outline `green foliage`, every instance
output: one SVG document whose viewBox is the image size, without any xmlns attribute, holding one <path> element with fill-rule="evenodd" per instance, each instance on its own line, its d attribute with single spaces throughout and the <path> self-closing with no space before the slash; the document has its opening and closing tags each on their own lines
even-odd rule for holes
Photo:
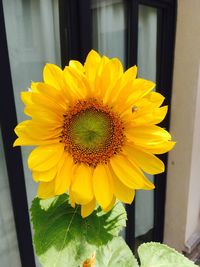
<svg viewBox="0 0 200 267">
<path fill-rule="evenodd" d="M 106 245 L 101 247 L 97 250 L 96 258 L 95 267 L 139 267 L 137 261 L 129 248 L 121 237 L 116 237 L 118 238 L 115 238 Z"/>
<path fill-rule="evenodd" d="M 31 208 L 31 214 L 34 231 L 34 244 L 36 253 L 40 261 L 44 267 L 82 267 L 83 262 L 96 251 L 96 258 L 95 267 L 139 267 L 137 261 L 123 239 L 121 237 L 117 237 L 125 224 L 126 220 L 126 213 L 122 204 L 117 202 L 112 211 L 106 213 L 102 212 L 100 208 L 96 208 L 94 212 L 88 217 L 83 219 L 80 214 L 80 207 L 72 208 L 69 202 L 68 195 L 65 194 L 58 197 L 46 200 L 34 199 Z M 165 245 L 157 243 L 152 242 L 143 244 L 139 247 L 138 252 L 141 264 L 140 267 L 193 267 L 197 266 L 175 250 Z"/>
<path fill-rule="evenodd" d="M 140 259 L 141 263 L 141 267 L 190 267 L 194 267 L 198 265 L 196 265 L 181 254 L 179 253 L 175 250 L 165 245 L 159 243 L 151 242 L 149 243 L 145 243 L 140 246 L 138 250 L 138 252 Z"/>
<path fill-rule="evenodd" d="M 118 202 L 110 212 L 106 213 L 102 212 L 100 208 L 98 208 L 87 218 L 83 219 L 80 214 L 80 207 L 72 208 L 69 202 L 68 196 L 65 194 L 58 197 L 53 198 L 49 200 L 41 200 L 37 198 L 33 200 L 31 211 L 31 215 L 34 231 L 34 244 L 36 253 L 44 267 L 78 267 L 87 258 L 91 255 L 93 251 L 97 251 L 98 247 L 107 244 L 113 237 L 118 235 L 121 229 L 125 226 L 126 218 L 126 213 L 122 204 Z"/>
</svg>

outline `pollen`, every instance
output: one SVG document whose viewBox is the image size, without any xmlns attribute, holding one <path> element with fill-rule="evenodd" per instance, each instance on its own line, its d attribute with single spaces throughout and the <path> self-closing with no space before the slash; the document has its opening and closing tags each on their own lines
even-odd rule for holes
<svg viewBox="0 0 200 267">
<path fill-rule="evenodd" d="M 125 140 L 124 129 L 123 123 L 120 118 L 119 115 L 112 111 L 110 107 L 95 99 L 91 98 L 86 100 L 80 100 L 73 104 L 69 109 L 67 113 L 63 115 L 64 119 L 62 132 L 60 138 L 60 142 L 64 143 L 64 147 L 67 152 L 70 153 L 75 163 L 81 163 L 86 164 L 90 166 L 95 167 L 99 164 L 107 164 L 110 158 L 119 153 L 122 149 Z"/>
</svg>

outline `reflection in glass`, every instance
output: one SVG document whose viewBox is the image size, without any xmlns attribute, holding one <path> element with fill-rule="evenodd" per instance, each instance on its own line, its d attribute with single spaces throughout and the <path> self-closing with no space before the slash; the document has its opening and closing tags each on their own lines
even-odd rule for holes
<svg viewBox="0 0 200 267">
<path fill-rule="evenodd" d="M 23 112 L 24 106 L 20 98 L 20 92 L 28 90 L 31 81 L 42 81 L 42 72 L 44 65 L 48 62 L 55 63 L 60 65 L 60 55 L 59 32 L 58 1 L 40 0 L 18 0 L 14 1 L 10 0 L 4 0 L 3 3 L 5 18 L 6 29 L 12 77 L 18 121 L 26 120 L 27 118 Z M 23 156 L 28 199 L 30 205 L 32 200 L 36 193 L 36 189 L 37 185 L 32 180 L 31 174 L 27 168 L 27 159 L 30 149 L 28 148 L 22 148 Z"/>
<path fill-rule="evenodd" d="M 157 9 L 151 7 L 140 5 L 139 8 L 139 19 L 138 42 L 138 59 L 139 77 L 144 77 L 155 82 L 156 80 L 156 60 L 157 38 Z M 137 191 L 135 203 L 135 236 L 137 237 L 136 241 L 138 243 L 147 241 L 152 240 L 152 236 L 154 223 L 154 191 L 144 191 L 140 190 L 142 191 Z M 153 176 L 149 175 L 148 177 L 151 181 L 155 180 Z"/>
<path fill-rule="evenodd" d="M 148 6 L 139 5 L 139 18 L 138 39 L 138 58 L 139 76 L 143 76 L 146 79 L 152 80 L 152 81 L 156 82 L 156 63 L 157 41 L 157 8 L 148 7 Z"/>
<path fill-rule="evenodd" d="M 125 9 L 125 5 L 123 0 L 91 0 L 92 16 L 92 27 L 93 48 L 102 54 L 106 55 L 110 57 L 118 57 L 122 62 L 125 66 L 125 40 L 126 28 Z"/>
<path fill-rule="evenodd" d="M 3 4 L 7 38 L 11 70 L 17 114 L 18 122 L 28 119 L 23 113 L 24 107 L 20 98 L 20 92 L 28 90 L 31 81 L 42 81 L 42 72 L 44 65 L 48 62 L 60 65 L 59 17 L 58 6 L 58 0 L 3 0 Z M 31 149 L 23 146 L 22 151 L 24 169 L 26 186 L 29 208 L 32 200 L 35 197 L 37 188 L 37 184 L 32 180 L 32 176 L 27 167 L 27 158 Z M 6 267 L 11 266 L 17 266 L 17 264 L 1 265 Z M 38 262 L 36 266 L 40 266 Z"/>
</svg>

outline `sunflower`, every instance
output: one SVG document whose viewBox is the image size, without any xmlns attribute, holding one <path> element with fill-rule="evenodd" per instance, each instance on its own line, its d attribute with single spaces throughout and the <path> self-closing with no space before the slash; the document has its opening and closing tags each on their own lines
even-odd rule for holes
<svg viewBox="0 0 200 267">
<path fill-rule="evenodd" d="M 32 173 L 33 179 L 39 183 L 38 196 L 43 199 L 49 198 L 68 192 L 73 207 L 77 204 L 81 205 L 81 215 L 85 217 L 92 214 L 97 202 L 104 211 L 109 211 L 117 199 L 125 203 L 129 203 L 133 201 L 136 189 L 152 190 L 155 186 L 146 178 L 144 173 L 157 174 L 164 171 L 164 163 L 153 154 L 163 154 L 172 149 L 175 143 L 171 139 L 170 133 L 156 125 L 163 120 L 167 112 L 167 106 L 160 107 L 164 99 L 162 95 L 151 90 L 156 86 L 153 82 L 136 77 L 137 73 L 137 66 L 132 67 L 124 72 L 121 62 L 116 58 L 109 59 L 105 56 L 101 56 L 93 50 L 88 55 L 84 65 L 72 59 L 62 71 L 58 66 L 51 64 L 46 64 L 43 73 L 44 82 L 33 82 L 29 91 L 20 93 L 25 106 L 24 113 L 32 118 L 16 125 L 15 132 L 18 137 L 13 146 L 37 146 L 29 155 L 28 166 Z"/>
</svg>

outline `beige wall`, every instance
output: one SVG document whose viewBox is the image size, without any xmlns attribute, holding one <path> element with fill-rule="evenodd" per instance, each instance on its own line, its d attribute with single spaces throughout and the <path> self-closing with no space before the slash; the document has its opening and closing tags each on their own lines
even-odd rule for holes
<svg viewBox="0 0 200 267">
<path fill-rule="evenodd" d="M 174 77 L 173 84 L 170 131 L 173 137 L 177 142 L 175 149 L 169 153 L 166 207 L 164 241 L 170 245 L 181 251 L 184 247 L 185 242 L 189 239 L 192 234 L 197 231 L 200 224 L 200 142 L 200 70 L 200 0 L 178 0 L 177 28 L 175 52 Z"/>
</svg>

